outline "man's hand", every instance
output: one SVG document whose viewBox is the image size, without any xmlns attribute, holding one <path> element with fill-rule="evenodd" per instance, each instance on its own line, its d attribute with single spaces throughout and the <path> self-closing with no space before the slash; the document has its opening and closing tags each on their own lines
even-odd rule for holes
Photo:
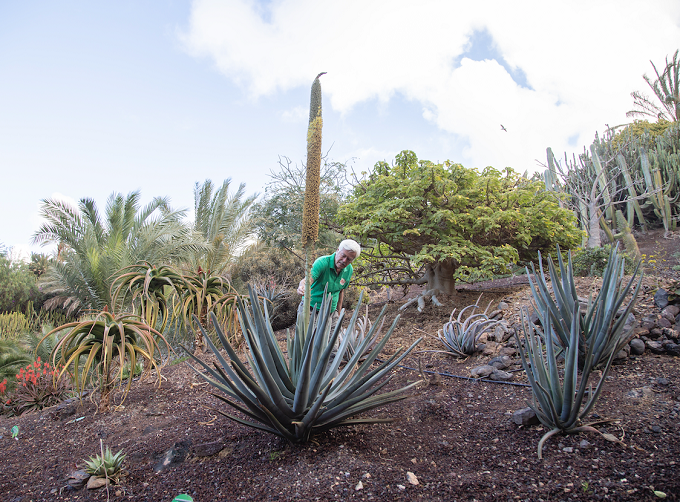
<svg viewBox="0 0 680 502">
<path fill-rule="evenodd" d="M 298 287 L 297 292 L 300 295 L 304 295 L 305 291 L 305 279 L 303 278 L 300 282 Z"/>
</svg>

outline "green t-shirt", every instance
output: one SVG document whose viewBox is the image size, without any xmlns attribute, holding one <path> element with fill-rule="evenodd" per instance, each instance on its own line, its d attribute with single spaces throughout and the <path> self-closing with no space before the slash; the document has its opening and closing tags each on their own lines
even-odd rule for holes
<svg viewBox="0 0 680 502">
<path fill-rule="evenodd" d="M 335 268 L 335 252 L 331 255 L 323 256 L 318 258 L 313 264 L 311 274 L 312 278 L 310 306 L 319 308 L 323 299 L 324 288 L 328 285 L 327 292 L 332 294 L 332 301 L 331 312 L 336 311 L 340 291 L 348 287 L 353 272 L 353 268 L 351 264 L 348 265 L 337 274 Z"/>
</svg>

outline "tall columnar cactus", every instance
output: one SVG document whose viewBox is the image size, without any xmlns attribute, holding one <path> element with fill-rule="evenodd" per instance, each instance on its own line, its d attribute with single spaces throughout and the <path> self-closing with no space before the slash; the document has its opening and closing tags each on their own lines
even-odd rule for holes
<svg viewBox="0 0 680 502">
<path fill-rule="evenodd" d="M 314 244 L 318 239 L 320 199 L 320 178 L 322 138 L 322 95 L 319 77 L 326 73 L 322 72 L 315 79 L 312 85 L 310 104 L 310 111 L 307 138 L 307 154 L 305 195 L 302 226 L 302 244 L 305 251 L 306 266 L 304 306 L 304 320 L 305 332 L 309 322 L 311 278 L 311 272 Z"/>
</svg>

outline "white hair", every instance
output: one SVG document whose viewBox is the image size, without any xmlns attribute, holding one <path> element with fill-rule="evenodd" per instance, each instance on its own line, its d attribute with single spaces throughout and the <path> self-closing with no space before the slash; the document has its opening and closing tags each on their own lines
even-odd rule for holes
<svg viewBox="0 0 680 502">
<path fill-rule="evenodd" d="M 350 239 L 346 239 L 341 241 L 338 247 L 338 250 L 345 250 L 355 252 L 357 257 L 361 254 L 361 249 L 360 245 L 354 240 Z"/>
</svg>

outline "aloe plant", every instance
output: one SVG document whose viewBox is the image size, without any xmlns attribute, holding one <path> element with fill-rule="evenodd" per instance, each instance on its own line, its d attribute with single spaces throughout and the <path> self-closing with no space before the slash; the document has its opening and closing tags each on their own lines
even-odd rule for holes
<svg viewBox="0 0 680 502">
<path fill-rule="evenodd" d="M 584 365 L 586 352 L 592 347 L 594 351 L 592 362 L 596 367 L 602 366 L 613 355 L 623 348 L 633 336 L 632 327 L 624 331 L 628 316 L 632 309 L 641 285 L 641 274 L 628 305 L 621 311 L 622 306 L 631 289 L 640 268 L 640 261 L 628 282 L 624 284 L 624 258 L 619 252 L 617 246 L 613 246 L 610 252 L 606 267 L 603 273 L 601 289 L 594 300 L 590 296 L 584 316 L 579 311 L 579 299 L 577 295 L 570 252 L 566 268 L 558 246 L 557 253 L 559 274 L 551 258 L 548 261 L 549 275 L 555 299 L 551 296 L 549 288 L 544 276 L 542 258 L 539 251 L 539 269 L 540 273 L 536 273 L 535 266 L 531 264 L 534 280 L 527 267 L 527 275 L 539 318 L 544 327 L 551 325 L 560 346 L 565 349 L 570 348 L 572 335 L 571 330 L 572 321 L 576 319 L 579 330 L 579 362 Z"/>
<path fill-rule="evenodd" d="M 87 382 L 92 378 L 99 378 L 100 404 L 103 410 L 108 408 L 112 391 L 119 385 L 123 386 L 126 364 L 134 368 L 139 360 L 146 362 L 144 373 L 151 373 L 155 368 L 159 387 L 161 382 L 161 353 L 159 342 L 163 342 L 168 347 L 167 342 L 161 333 L 147 325 L 135 314 L 114 314 L 104 310 L 96 315 L 93 319 L 70 323 L 56 328 L 44 336 L 39 344 L 46 340 L 50 340 L 53 334 L 64 331 L 50 356 L 53 368 L 61 368 L 55 379 L 59 380 L 68 372 L 73 372 L 75 389 L 82 393 Z M 132 379 L 128 378 L 123 391 L 122 400 L 124 400 L 131 387 Z"/>
<path fill-rule="evenodd" d="M 458 357 L 466 357 L 473 354 L 478 340 L 480 336 L 491 328 L 497 325 L 500 321 L 490 320 L 486 314 L 487 309 L 484 313 L 476 314 L 474 312 L 479 306 L 475 304 L 468 306 L 461 310 L 457 319 L 454 319 L 455 309 L 453 311 L 448 322 L 443 325 L 443 329 L 438 332 L 439 338 L 449 352 Z M 465 312 L 471 308 L 473 309 L 469 316 L 463 321 L 462 319 Z"/>
<path fill-rule="evenodd" d="M 522 326 L 524 334 L 524 345 L 515 331 L 515 338 L 520 349 L 521 363 L 528 377 L 533 392 L 533 402 L 528 404 L 533 409 L 541 423 L 549 429 L 538 443 L 538 458 L 542 459 L 542 451 L 545 441 L 557 433 L 570 434 L 582 432 L 600 432 L 589 424 L 582 424 L 582 420 L 587 416 L 599 396 L 612 362 L 613 352 L 606 362 L 594 391 L 588 381 L 593 370 L 596 353 L 594 344 L 589 345 L 586 351 L 584 368 L 579 382 L 578 375 L 578 365 L 580 330 L 579 323 L 579 308 L 578 303 L 573 306 L 569 331 L 569 343 L 565 355 L 565 363 L 561 378 L 557 360 L 557 336 L 550 323 L 545 326 L 543 341 L 538 336 L 532 323 L 528 321 L 528 314 L 522 309 Z M 544 307 L 543 316 L 548 317 L 547 307 Z M 583 403 L 587 391 L 588 399 Z"/>
<path fill-rule="evenodd" d="M 370 341 L 370 334 L 348 363 L 340 370 L 340 362 L 349 342 L 346 337 L 337 351 L 336 357 L 332 358 L 333 347 L 341 331 L 340 321 L 331 333 L 330 295 L 326 296 L 319 310 L 314 309 L 306 333 L 301 329 L 304 325 L 303 315 L 299 315 L 294 338 L 288 337 L 288 358 L 284 357 L 275 337 L 266 310 L 263 311 L 253 289 L 249 288 L 250 308 L 239 297 L 238 314 L 248 349 L 246 364 L 242 362 L 225 336 L 215 316 L 210 314 L 217 334 L 228 356 L 224 358 L 208 337 L 204 338 L 218 361 L 213 369 L 196 357 L 192 357 L 207 373 L 192 367 L 206 381 L 227 395 L 213 394 L 228 405 L 243 414 L 246 418 L 218 410 L 223 415 L 239 423 L 283 437 L 294 443 L 308 441 L 313 435 L 338 426 L 388 422 L 392 420 L 366 417 L 352 419 L 353 416 L 407 397 L 404 392 L 418 383 L 416 382 L 394 391 L 377 394 L 390 380 L 388 374 L 415 346 L 420 339 L 404 352 L 400 349 L 376 367 L 371 369 L 380 351 L 384 348 L 398 321 L 398 316 L 388 331 L 362 363 L 358 362 L 364 348 Z M 350 321 L 350 326 L 356 324 L 358 309 Z M 384 308 L 374 326 L 379 325 L 385 312 Z"/>
<path fill-rule="evenodd" d="M 120 474 L 126 456 L 121 449 L 117 454 L 113 454 L 108 445 L 101 455 L 90 456 L 89 460 L 84 461 L 85 467 L 85 471 L 92 476 L 101 477 L 105 477 L 109 479 L 116 480 Z"/>
</svg>

